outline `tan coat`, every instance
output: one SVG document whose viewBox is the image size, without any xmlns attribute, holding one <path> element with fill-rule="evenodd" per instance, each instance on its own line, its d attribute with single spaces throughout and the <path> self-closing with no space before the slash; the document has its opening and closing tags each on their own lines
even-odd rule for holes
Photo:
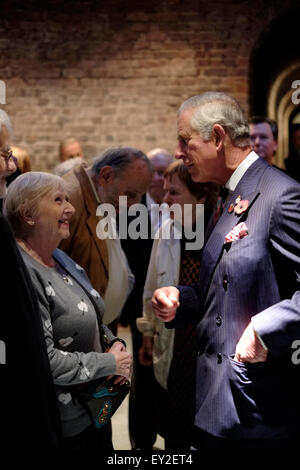
<svg viewBox="0 0 300 470">
<path fill-rule="evenodd" d="M 61 243 L 60 248 L 64 251 L 78 264 L 84 268 L 94 288 L 104 297 L 105 291 L 108 283 L 109 271 L 109 263 L 107 246 L 106 241 L 98 238 L 96 234 L 96 227 L 100 219 L 96 215 L 98 202 L 89 178 L 82 164 L 76 167 L 63 176 L 68 185 L 69 200 L 76 210 L 71 221 L 70 228 L 70 237 Z"/>
</svg>

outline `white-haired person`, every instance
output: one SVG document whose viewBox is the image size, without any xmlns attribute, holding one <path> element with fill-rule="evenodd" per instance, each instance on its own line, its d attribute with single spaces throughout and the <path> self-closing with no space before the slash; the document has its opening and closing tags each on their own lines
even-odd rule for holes
<svg viewBox="0 0 300 470">
<path fill-rule="evenodd" d="M 125 343 L 114 335 L 102 322 L 104 303 L 98 292 L 94 290 L 82 268 L 63 252 L 57 248 L 61 240 L 69 237 L 69 222 L 74 212 L 73 206 L 69 203 L 65 183 L 61 177 L 41 172 L 30 172 L 20 176 L 9 186 L 4 208 L 4 212 L 9 220 L 22 255 L 30 274 L 37 294 L 52 374 L 59 406 L 64 438 L 65 449 L 87 450 L 92 449 L 108 451 L 113 449 L 109 424 L 99 429 L 94 426 L 87 412 L 72 395 L 73 386 L 81 385 L 102 377 L 117 376 L 115 382 L 123 383 L 130 377 L 132 356 L 126 351 Z M 105 334 L 110 349 L 105 353 L 102 339 Z"/>
<path fill-rule="evenodd" d="M 219 189 L 218 185 L 211 183 L 194 183 L 186 167 L 180 161 L 175 161 L 168 166 L 164 173 L 164 185 L 165 195 L 163 200 L 170 206 L 176 204 L 182 209 L 175 215 L 170 211 L 171 218 L 166 220 L 160 228 L 159 237 L 154 241 L 143 294 L 143 317 L 137 319 L 137 326 L 143 335 L 143 341 L 139 356 L 141 365 L 149 365 L 153 363 L 154 373 L 157 383 L 157 412 L 158 432 L 165 438 L 165 450 L 189 450 L 191 446 L 195 411 L 195 385 L 197 352 L 196 329 L 195 324 L 173 330 L 169 330 L 165 328 L 164 322 L 155 317 L 152 308 L 151 301 L 153 293 L 157 288 L 174 284 L 189 285 L 197 283 L 201 266 L 200 256 L 202 252 L 197 245 L 197 240 L 191 241 L 187 235 L 187 229 L 200 235 L 200 218 L 204 216 L 203 223 L 203 229 L 213 213 L 217 198 Z M 174 234 L 168 238 L 166 228 L 174 228 Z M 204 205 L 204 212 L 197 212 L 197 207 L 200 203 Z M 188 218 L 186 209 L 190 209 Z"/>
</svg>

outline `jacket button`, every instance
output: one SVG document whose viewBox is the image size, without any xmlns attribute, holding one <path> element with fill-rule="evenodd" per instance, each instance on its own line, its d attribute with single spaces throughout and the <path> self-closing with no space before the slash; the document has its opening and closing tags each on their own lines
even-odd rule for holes
<svg viewBox="0 0 300 470">
<path fill-rule="evenodd" d="M 216 324 L 219 328 L 221 326 L 222 322 L 222 317 L 221 316 L 217 316 L 216 319 Z"/>
<path fill-rule="evenodd" d="M 221 353 L 217 353 L 217 362 L 218 364 L 222 363 L 222 354 Z"/>
<path fill-rule="evenodd" d="M 223 281 L 223 287 L 226 292 L 228 285 L 228 281 L 227 276 L 224 276 Z"/>
<path fill-rule="evenodd" d="M 200 357 L 201 355 L 201 351 L 198 350 L 197 352 L 197 356 Z"/>
</svg>

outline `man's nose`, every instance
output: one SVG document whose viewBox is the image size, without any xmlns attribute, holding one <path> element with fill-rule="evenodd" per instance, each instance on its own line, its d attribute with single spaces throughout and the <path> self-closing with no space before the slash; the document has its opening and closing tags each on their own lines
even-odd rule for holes
<svg viewBox="0 0 300 470">
<path fill-rule="evenodd" d="M 185 155 L 186 157 L 186 154 L 181 144 L 179 143 L 178 143 L 175 151 L 175 155 L 174 155 L 176 159 L 180 159 L 184 158 Z"/>
</svg>

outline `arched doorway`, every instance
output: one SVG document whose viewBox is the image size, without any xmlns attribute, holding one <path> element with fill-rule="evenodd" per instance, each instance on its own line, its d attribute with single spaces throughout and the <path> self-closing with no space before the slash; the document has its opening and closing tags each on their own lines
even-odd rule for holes
<svg viewBox="0 0 300 470">
<path fill-rule="evenodd" d="M 257 42 L 252 52 L 250 60 L 250 84 L 249 107 L 251 115 L 265 115 L 277 121 L 279 129 L 278 140 L 278 148 L 275 162 L 279 167 L 284 167 L 284 159 L 289 153 L 290 132 L 291 120 L 300 110 L 300 104 L 293 100 L 293 96 L 297 90 L 291 86 L 300 80 L 299 26 L 299 22 L 300 6 L 282 15 L 272 22 Z"/>
</svg>

